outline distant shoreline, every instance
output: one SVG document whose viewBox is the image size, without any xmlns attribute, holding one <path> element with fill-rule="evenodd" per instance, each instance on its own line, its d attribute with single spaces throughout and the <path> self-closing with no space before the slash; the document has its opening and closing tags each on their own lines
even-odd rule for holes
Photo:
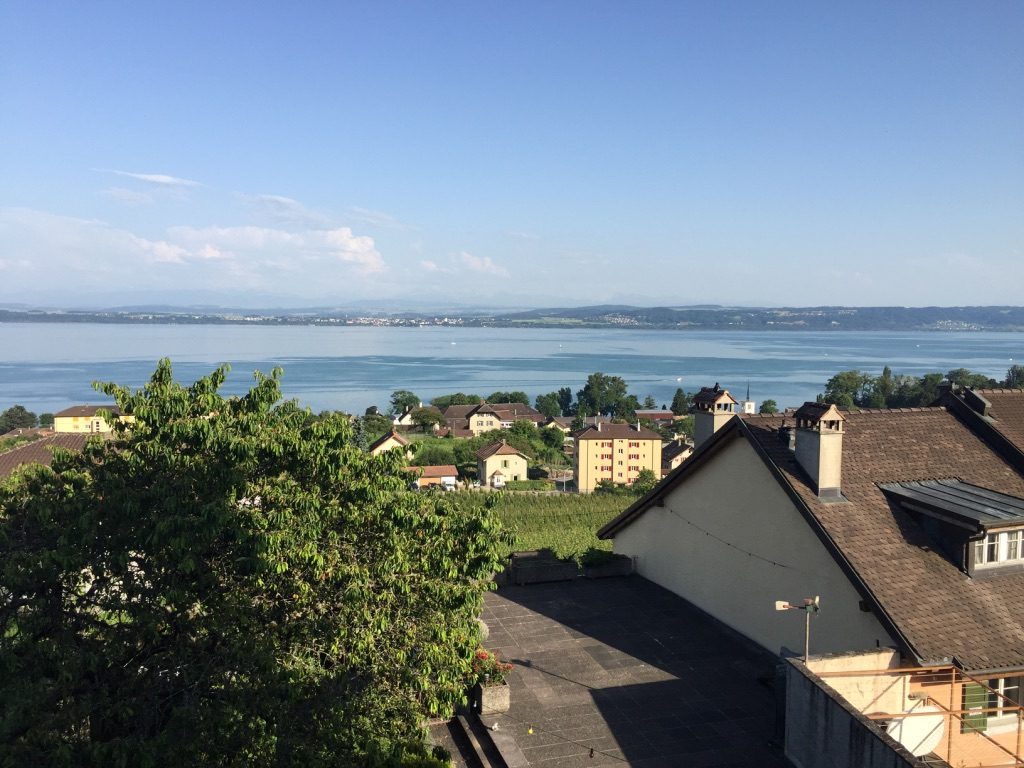
<svg viewBox="0 0 1024 768">
<path fill-rule="evenodd" d="M 0 323 L 73 323 L 362 327 L 480 327 L 549 329 L 600 329 L 617 328 L 688 331 L 831 331 L 1024 332 L 1024 307 L 818 307 L 796 308 L 650 308 L 607 306 L 563 309 L 543 309 L 503 314 L 404 312 L 237 311 L 0 310 Z"/>
</svg>

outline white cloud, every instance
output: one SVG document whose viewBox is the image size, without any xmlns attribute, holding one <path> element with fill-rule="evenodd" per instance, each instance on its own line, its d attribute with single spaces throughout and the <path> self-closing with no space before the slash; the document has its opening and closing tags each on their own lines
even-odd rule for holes
<svg viewBox="0 0 1024 768">
<path fill-rule="evenodd" d="M 531 241 L 535 241 L 540 239 L 538 235 L 523 231 L 510 231 L 505 234 L 511 238 Z"/>
<path fill-rule="evenodd" d="M 159 186 L 170 187 L 193 187 L 202 186 L 199 182 L 192 180 L 164 174 L 140 173 L 112 169 L 108 172 L 121 176 Z"/>
<path fill-rule="evenodd" d="M 493 262 L 491 258 L 487 256 L 481 257 L 476 256 L 464 251 L 458 255 L 458 260 L 464 268 L 468 269 L 475 272 L 509 278 L 509 273 L 507 269 Z"/>
<path fill-rule="evenodd" d="M 510 276 L 507 269 L 497 264 L 489 257 L 479 257 L 463 251 L 448 260 L 448 264 L 441 264 L 432 260 L 420 260 L 419 265 L 422 270 L 428 273 L 449 275 L 467 271 L 506 278 Z"/>
<path fill-rule="evenodd" d="M 11 297 L 26 289 L 41 290 L 41 275 L 49 276 L 55 289 L 74 286 L 76 293 L 110 289 L 111 280 L 131 291 L 192 289 L 197 285 L 209 290 L 280 290 L 284 276 L 302 275 L 310 294 L 321 295 L 328 293 L 351 295 L 360 291 L 359 278 L 386 272 L 386 265 L 372 238 L 355 234 L 349 228 L 289 230 L 269 227 L 171 227 L 158 237 L 149 237 L 96 220 L 78 218 L 21 208 L 0 209 L 0 268 L 6 277 L 0 283 L 0 294 Z"/>
<path fill-rule="evenodd" d="M 390 213 L 355 206 L 351 206 L 348 210 L 350 216 L 369 225 L 377 227 L 399 230 L 404 230 L 410 228 Z"/>
<path fill-rule="evenodd" d="M 312 226 L 326 226 L 330 223 L 328 217 L 322 213 L 309 209 L 300 202 L 294 199 L 280 195 L 266 194 L 246 194 L 242 193 L 238 196 L 245 202 L 270 218 L 276 221 L 287 223 Z"/>
<path fill-rule="evenodd" d="M 132 206 L 148 204 L 153 202 L 153 196 L 144 192 L 118 187 L 112 187 L 99 192 L 100 196 Z"/>
<path fill-rule="evenodd" d="M 184 264 L 189 253 L 182 247 L 163 241 L 153 241 L 131 235 L 129 236 L 142 252 L 150 254 L 155 262 Z"/>
</svg>

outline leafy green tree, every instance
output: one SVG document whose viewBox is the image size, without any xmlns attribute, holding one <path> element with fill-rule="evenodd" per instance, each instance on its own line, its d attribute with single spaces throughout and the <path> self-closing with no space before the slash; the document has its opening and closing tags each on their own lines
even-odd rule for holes
<svg viewBox="0 0 1024 768">
<path fill-rule="evenodd" d="M 441 413 L 431 408 L 415 408 L 410 414 L 410 418 L 415 426 L 419 427 L 423 433 L 426 433 L 434 427 L 445 423 L 445 420 Z"/>
<path fill-rule="evenodd" d="M 393 426 L 391 420 L 381 414 L 370 414 L 359 419 L 366 438 L 371 443 L 378 439 L 390 430 Z"/>
<path fill-rule="evenodd" d="M 889 366 L 885 366 L 880 376 L 873 379 L 865 391 L 865 407 L 882 408 L 888 407 L 895 394 L 898 383 Z"/>
<path fill-rule="evenodd" d="M 676 389 L 670 408 L 673 413 L 677 416 L 682 416 L 688 413 L 690 405 L 690 398 L 681 387 Z"/>
<path fill-rule="evenodd" d="M 416 465 L 444 465 L 456 463 L 454 448 L 456 442 L 447 440 L 425 441 L 416 443 L 416 452 L 413 460 Z"/>
<path fill-rule="evenodd" d="M 548 417 L 557 417 L 562 415 L 562 410 L 559 401 L 558 392 L 552 392 L 550 393 L 538 395 L 535 401 L 535 406 L 536 410 Z"/>
<path fill-rule="evenodd" d="M 54 414 L 47 412 L 39 415 L 39 427 L 52 428 L 54 424 Z"/>
<path fill-rule="evenodd" d="M 759 408 L 759 413 L 764 414 L 776 414 L 779 410 L 776 401 L 772 399 L 767 399 L 762 401 Z"/>
<path fill-rule="evenodd" d="M 35 414 L 25 409 L 22 405 L 17 404 L 0 413 L 0 435 L 14 429 L 35 427 L 37 423 L 37 419 Z"/>
<path fill-rule="evenodd" d="M 461 392 L 443 395 L 431 399 L 430 404 L 438 408 L 443 409 L 451 405 L 468 405 L 480 403 L 482 399 L 480 396 L 472 394 L 465 394 Z"/>
<path fill-rule="evenodd" d="M 1004 386 L 1008 388 L 1024 388 L 1024 366 L 1014 364 L 1008 369 L 1005 381 L 1004 382 Z"/>
<path fill-rule="evenodd" d="M 562 416 L 567 416 L 572 415 L 574 410 L 573 405 L 573 394 L 570 387 L 563 387 L 558 390 L 558 398 Z"/>
<path fill-rule="evenodd" d="M 920 378 L 920 392 L 918 402 L 914 405 L 923 406 L 928 406 L 934 403 L 940 397 L 940 386 L 944 379 L 943 375 L 939 373 L 929 373 Z"/>
<path fill-rule="evenodd" d="M 146 387 L 135 392 L 111 384 L 100 386 L 135 423 L 116 425 L 110 441 L 92 440 L 81 453 L 57 452 L 51 468 L 32 464 L 0 487 L 0 765 L 291 766 L 366 765 L 372 755 L 395 755 L 418 736 L 423 716 L 449 716 L 461 692 L 479 636 L 475 621 L 504 537 L 487 510 L 464 512 L 442 497 L 408 492 L 404 457 L 397 451 L 373 458 L 354 447 L 349 419 L 337 415 L 311 422 L 273 406 L 281 399 L 278 370 L 240 398 L 220 396 L 226 366 L 185 389 L 174 381 L 169 361 L 161 362 Z"/>
<path fill-rule="evenodd" d="M 508 392 L 500 391 L 495 391 L 487 399 L 487 403 L 520 403 L 526 405 L 530 405 L 530 399 L 527 393 L 520 391 L 512 391 Z"/>
<path fill-rule="evenodd" d="M 999 382 L 984 375 L 985 374 L 974 373 L 965 368 L 957 368 L 946 373 L 946 380 L 958 387 L 977 389 L 989 388 L 999 386 Z"/>
<path fill-rule="evenodd" d="M 858 370 L 851 370 L 838 373 L 828 380 L 824 394 L 820 396 L 820 401 L 848 407 L 866 405 L 867 400 L 873 380 L 871 376 Z"/>
<path fill-rule="evenodd" d="M 415 408 L 419 406 L 420 402 L 419 398 L 412 392 L 408 390 L 398 390 L 392 393 L 390 400 L 390 411 L 391 415 L 397 417 L 409 409 Z"/>
<path fill-rule="evenodd" d="M 657 408 L 655 398 L 651 395 L 647 395 L 644 400 L 643 404 L 643 408 L 648 410 Z"/>
<path fill-rule="evenodd" d="M 632 484 L 632 489 L 641 494 L 646 493 L 654 488 L 658 484 L 659 480 L 653 471 L 647 467 L 639 471 Z"/>
<path fill-rule="evenodd" d="M 539 430 L 540 437 L 545 446 L 552 450 L 561 451 L 565 441 L 565 436 L 561 429 L 554 427 L 546 427 Z"/>
<path fill-rule="evenodd" d="M 614 414 L 627 394 L 627 384 L 621 377 L 605 375 L 599 371 L 590 375 L 585 386 L 577 394 L 578 408 L 587 413 L 599 414 L 603 415 Z"/>
</svg>

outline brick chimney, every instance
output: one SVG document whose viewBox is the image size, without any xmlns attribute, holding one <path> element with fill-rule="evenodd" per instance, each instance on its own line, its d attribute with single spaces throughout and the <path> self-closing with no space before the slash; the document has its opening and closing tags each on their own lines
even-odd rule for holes
<svg viewBox="0 0 1024 768">
<path fill-rule="evenodd" d="M 690 411 L 694 416 L 694 440 L 695 448 L 699 448 L 706 441 L 736 414 L 737 402 L 730 394 L 716 383 L 713 388 L 703 387 L 693 398 L 692 405 Z"/>
<path fill-rule="evenodd" d="M 795 458 L 809 477 L 820 499 L 842 501 L 841 488 L 842 445 L 845 419 L 834 404 L 806 402 L 795 413 L 796 425 Z"/>
</svg>

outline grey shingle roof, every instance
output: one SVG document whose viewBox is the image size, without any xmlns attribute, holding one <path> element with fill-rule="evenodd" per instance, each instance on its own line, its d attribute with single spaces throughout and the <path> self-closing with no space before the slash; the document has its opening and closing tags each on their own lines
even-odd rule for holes
<svg viewBox="0 0 1024 768">
<path fill-rule="evenodd" d="M 71 450 L 80 451 L 90 437 L 102 437 L 102 435 L 91 433 L 58 433 L 16 447 L 0 454 L 0 478 L 8 477 L 21 465 L 36 463 L 48 466 L 52 463 L 54 446 Z"/>
<path fill-rule="evenodd" d="M 753 415 L 734 419 L 654 489 L 600 531 L 606 539 L 630 523 L 704 464 L 728 440 L 745 438 L 750 441 L 863 596 L 923 663 L 955 662 L 972 671 L 1024 668 L 1024 570 L 972 579 L 939 551 L 913 514 L 888 497 L 880 485 L 951 478 L 1017 498 L 1024 498 L 1024 476 L 989 444 L 945 407 L 847 412 L 843 446 L 842 493 L 848 503 L 824 503 L 778 433 L 786 417 Z"/>
</svg>

